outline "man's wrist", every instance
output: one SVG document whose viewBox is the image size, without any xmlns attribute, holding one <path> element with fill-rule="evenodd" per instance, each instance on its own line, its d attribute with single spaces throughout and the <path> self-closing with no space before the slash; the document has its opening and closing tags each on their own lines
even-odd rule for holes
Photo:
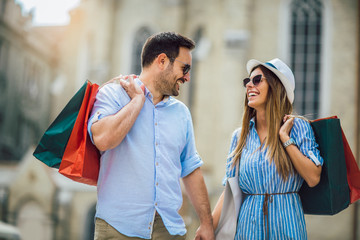
<svg viewBox="0 0 360 240">
<path fill-rule="evenodd" d="M 210 219 L 206 219 L 200 220 L 200 225 L 210 227 L 214 228 L 213 227 L 213 219 L 212 218 Z"/>
</svg>

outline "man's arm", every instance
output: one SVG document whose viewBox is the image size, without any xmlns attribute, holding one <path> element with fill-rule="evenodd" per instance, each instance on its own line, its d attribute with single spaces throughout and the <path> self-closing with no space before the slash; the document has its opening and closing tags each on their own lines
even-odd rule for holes
<svg viewBox="0 0 360 240">
<path fill-rule="evenodd" d="M 135 122 L 143 106 L 145 101 L 145 97 L 143 92 L 139 86 L 134 82 L 133 77 L 128 77 L 128 82 L 121 79 L 120 83 L 127 93 L 131 99 L 129 103 L 119 111 L 113 115 L 108 116 L 96 122 L 91 126 L 91 130 L 93 137 L 94 143 L 99 150 L 103 151 L 114 148 L 119 145 L 131 128 Z"/>
<path fill-rule="evenodd" d="M 190 200 L 196 211 L 200 221 L 200 226 L 196 233 L 195 240 L 215 240 L 214 234 L 213 223 L 211 213 L 210 206 L 207 189 L 200 168 L 198 168 L 187 176 L 183 178 L 183 182 L 188 196 Z"/>
</svg>

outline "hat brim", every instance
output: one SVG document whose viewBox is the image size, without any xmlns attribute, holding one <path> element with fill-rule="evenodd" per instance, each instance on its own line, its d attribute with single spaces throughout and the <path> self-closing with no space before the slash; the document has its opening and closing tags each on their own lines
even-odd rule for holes
<svg viewBox="0 0 360 240">
<path fill-rule="evenodd" d="M 293 103 L 294 99 L 294 90 L 292 86 L 290 85 L 289 81 L 285 75 L 275 68 L 269 65 L 254 59 L 252 59 L 247 62 L 246 68 L 249 75 L 254 68 L 260 65 L 264 66 L 265 67 L 274 73 L 279 79 L 283 85 L 286 91 L 287 96 L 290 102 Z"/>
</svg>

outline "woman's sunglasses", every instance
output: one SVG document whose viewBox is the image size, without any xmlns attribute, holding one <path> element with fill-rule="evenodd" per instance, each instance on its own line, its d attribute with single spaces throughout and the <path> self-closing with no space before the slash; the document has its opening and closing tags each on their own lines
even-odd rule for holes
<svg viewBox="0 0 360 240">
<path fill-rule="evenodd" d="M 262 77 L 262 75 L 257 75 L 255 76 L 251 79 L 249 77 L 244 79 L 243 81 L 243 85 L 245 88 L 247 84 L 248 84 L 251 80 L 254 86 L 258 86 L 261 81 Z"/>
</svg>

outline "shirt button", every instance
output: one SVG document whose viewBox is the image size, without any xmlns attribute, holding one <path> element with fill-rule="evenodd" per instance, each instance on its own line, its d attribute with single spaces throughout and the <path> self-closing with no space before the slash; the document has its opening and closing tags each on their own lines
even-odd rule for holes
<svg viewBox="0 0 360 240">
<path fill-rule="evenodd" d="M 156 186 L 158 186 L 159 185 L 157 181 Z"/>
<path fill-rule="evenodd" d="M 159 166 L 159 164 L 160 163 L 156 162 L 156 166 Z"/>
<path fill-rule="evenodd" d="M 157 126 L 157 123 L 155 123 L 155 126 Z"/>
<path fill-rule="evenodd" d="M 155 203 L 155 206 L 157 206 L 157 203 Z"/>
</svg>

